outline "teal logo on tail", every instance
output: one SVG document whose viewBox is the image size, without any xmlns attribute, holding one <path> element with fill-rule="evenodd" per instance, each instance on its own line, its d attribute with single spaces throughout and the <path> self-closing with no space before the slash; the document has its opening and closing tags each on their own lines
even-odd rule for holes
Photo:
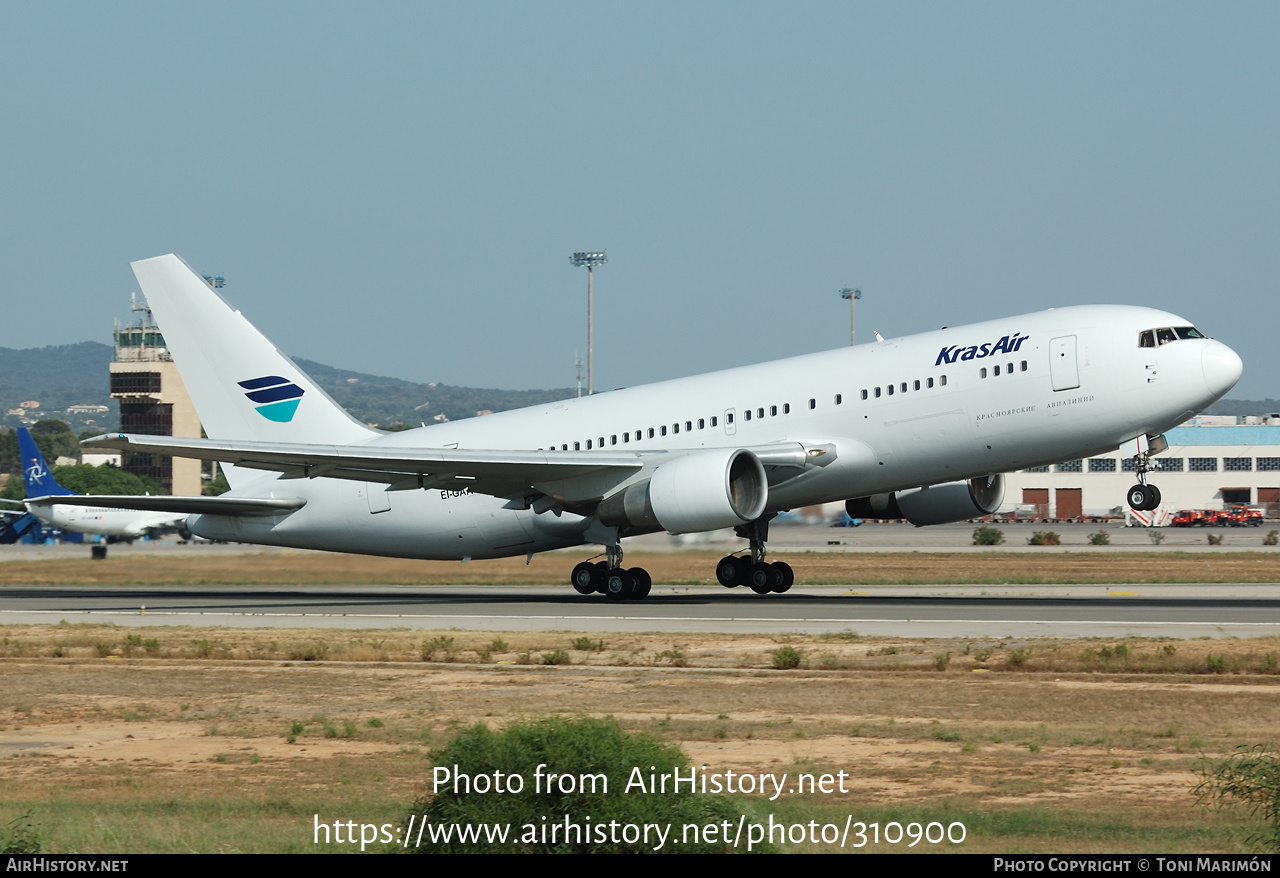
<svg viewBox="0 0 1280 878">
<path fill-rule="evenodd" d="M 266 419 L 282 423 L 292 421 L 305 390 L 281 376 L 266 376 L 258 378 L 237 382 L 241 387 L 246 389 L 246 397 L 255 404 L 256 411 Z"/>
</svg>

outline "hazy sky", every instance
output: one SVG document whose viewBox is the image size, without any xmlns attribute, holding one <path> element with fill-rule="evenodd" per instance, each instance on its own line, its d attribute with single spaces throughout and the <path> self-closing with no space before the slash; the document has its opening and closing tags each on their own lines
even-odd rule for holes
<svg viewBox="0 0 1280 878">
<path fill-rule="evenodd" d="M 423 381 L 510 388 L 571 386 L 575 350 L 585 351 L 585 271 L 569 265 L 572 250 L 608 248 L 610 263 L 596 272 L 596 385 L 606 389 L 848 344 L 848 310 L 837 289 L 860 286 L 859 336 L 897 335 L 1054 306 L 1101 302 L 1151 304 L 1175 311 L 1240 351 L 1246 372 L 1232 397 L 1280 397 L 1280 51 L 1280 5 L 1273 3 L 449 3 L 6 4 L 0 35 L 0 260 L 0 347 L 108 341 L 113 318 L 129 318 L 130 260 L 176 251 L 200 271 L 226 275 L 225 295 L 286 352 L 347 368 Z"/>
</svg>

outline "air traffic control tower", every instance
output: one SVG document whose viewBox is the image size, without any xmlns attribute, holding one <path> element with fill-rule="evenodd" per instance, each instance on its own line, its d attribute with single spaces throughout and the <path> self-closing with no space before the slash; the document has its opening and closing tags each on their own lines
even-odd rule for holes
<svg viewBox="0 0 1280 878">
<path fill-rule="evenodd" d="M 115 356 L 110 366 L 110 395 L 120 403 L 121 431 L 126 433 L 201 438 L 202 429 L 196 411 L 146 302 L 134 294 L 130 308 L 136 317 L 123 328 L 117 320 L 114 332 Z M 125 452 L 122 457 L 122 470 L 153 479 L 167 492 L 176 495 L 198 495 L 202 492 L 201 461 L 143 453 Z"/>
</svg>

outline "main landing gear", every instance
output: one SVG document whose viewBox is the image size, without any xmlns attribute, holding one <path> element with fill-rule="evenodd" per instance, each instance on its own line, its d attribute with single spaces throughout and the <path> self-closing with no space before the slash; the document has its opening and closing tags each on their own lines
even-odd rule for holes
<svg viewBox="0 0 1280 878">
<path fill-rule="evenodd" d="M 1127 495 L 1127 500 L 1130 507 L 1136 511 L 1151 511 L 1159 507 L 1161 503 L 1161 495 L 1159 489 L 1153 485 L 1147 485 L 1147 473 L 1154 469 L 1149 452 L 1144 452 L 1134 456 L 1139 483 L 1130 488 Z"/>
<path fill-rule="evenodd" d="M 721 558 L 716 567 L 717 580 L 726 587 L 746 586 L 758 594 L 785 593 L 794 584 L 794 572 L 786 562 L 769 562 L 765 560 L 769 520 L 774 516 L 770 515 L 735 528 L 736 534 L 749 541 L 749 555 L 734 554 Z M 652 581 L 648 571 L 638 567 L 626 569 L 622 565 L 623 555 L 620 543 L 606 547 L 606 560 L 580 562 L 572 569 L 570 580 L 573 588 L 582 595 L 602 593 L 612 600 L 641 600 L 651 592 Z"/>
<path fill-rule="evenodd" d="M 585 561 L 575 566 L 570 577 L 571 584 L 578 593 L 585 595 L 601 592 L 611 600 L 639 600 L 647 597 L 651 590 L 652 581 L 648 571 L 638 567 L 627 569 L 622 568 L 622 551 L 620 545 L 606 548 L 607 560 L 595 562 Z"/>
<path fill-rule="evenodd" d="M 789 590 L 794 582 L 794 573 L 791 567 L 783 561 L 769 563 L 765 559 L 769 516 L 735 528 L 738 535 L 749 540 L 749 556 L 729 555 L 719 561 L 716 568 L 716 575 L 719 583 L 728 588 L 746 586 L 758 594 L 783 593 Z"/>
</svg>

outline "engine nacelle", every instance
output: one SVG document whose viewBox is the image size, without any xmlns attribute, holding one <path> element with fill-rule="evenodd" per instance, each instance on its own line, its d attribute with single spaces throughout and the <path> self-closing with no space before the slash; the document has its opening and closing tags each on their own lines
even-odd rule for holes
<svg viewBox="0 0 1280 878">
<path fill-rule="evenodd" d="M 660 528 L 672 533 L 698 532 L 736 526 L 756 519 L 764 512 L 768 494 L 767 478 L 762 464 L 754 454 L 743 449 L 714 449 L 685 454 L 659 466 L 649 478 L 605 499 L 598 508 L 600 521 L 607 526 L 647 528 Z"/>
<path fill-rule="evenodd" d="M 846 510 L 851 518 L 885 519 L 904 518 L 914 525 L 921 526 L 954 522 L 992 514 L 998 509 L 1003 500 L 1005 483 L 1003 473 L 990 478 L 984 476 L 965 481 L 953 482 L 905 491 L 874 495 L 847 501 Z"/>
</svg>

